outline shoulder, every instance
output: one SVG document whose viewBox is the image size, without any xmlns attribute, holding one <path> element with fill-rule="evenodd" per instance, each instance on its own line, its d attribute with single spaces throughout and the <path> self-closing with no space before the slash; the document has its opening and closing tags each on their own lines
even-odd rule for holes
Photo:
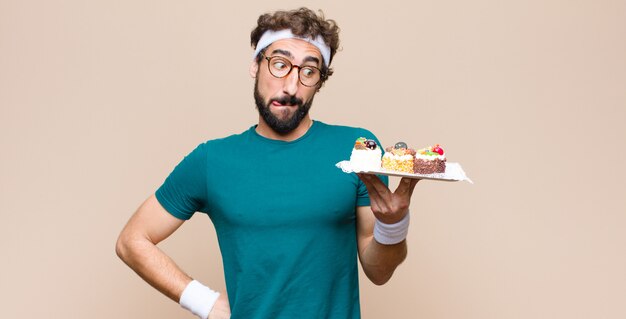
<svg viewBox="0 0 626 319">
<path fill-rule="evenodd" d="M 211 150 L 223 148 L 236 146 L 240 144 L 244 143 L 249 139 L 250 129 L 249 129 L 239 133 L 230 135 L 223 137 L 211 139 L 202 143 L 197 147 L 206 150 Z"/>
<path fill-rule="evenodd" d="M 367 138 L 376 139 L 376 135 L 371 131 L 365 128 L 351 126 L 330 124 L 319 122 L 320 126 L 325 133 L 335 134 L 339 136 L 344 136 L 352 138 L 364 137 Z"/>
<path fill-rule="evenodd" d="M 360 127 L 349 126 L 343 125 L 336 125 L 328 124 L 320 122 L 321 131 L 327 136 L 337 142 L 341 141 L 348 144 L 353 145 L 356 139 L 362 137 L 375 140 L 380 146 L 380 141 L 374 133 L 368 129 Z"/>
<path fill-rule="evenodd" d="M 238 134 L 234 134 L 224 137 L 207 140 L 196 145 L 194 149 L 193 149 L 185 155 L 184 159 L 188 161 L 197 161 L 206 160 L 207 156 L 219 153 L 224 150 L 235 149 L 239 147 L 245 143 L 247 131 Z"/>
</svg>

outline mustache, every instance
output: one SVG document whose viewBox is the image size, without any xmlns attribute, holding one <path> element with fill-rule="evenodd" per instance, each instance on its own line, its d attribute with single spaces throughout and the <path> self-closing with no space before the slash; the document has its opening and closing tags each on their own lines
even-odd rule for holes
<svg viewBox="0 0 626 319">
<path fill-rule="evenodd" d="M 294 105 L 300 106 L 304 105 L 302 99 L 298 98 L 295 96 L 288 95 L 278 98 L 272 99 L 269 101 L 269 105 L 270 104 L 275 101 L 283 105 Z"/>
</svg>

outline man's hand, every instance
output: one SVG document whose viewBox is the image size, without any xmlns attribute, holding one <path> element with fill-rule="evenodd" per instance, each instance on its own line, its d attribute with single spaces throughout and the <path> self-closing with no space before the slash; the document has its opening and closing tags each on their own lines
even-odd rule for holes
<svg viewBox="0 0 626 319">
<path fill-rule="evenodd" d="M 407 215 L 412 193 L 419 180 L 415 179 L 402 178 L 395 192 L 391 192 L 387 186 L 375 175 L 365 174 L 358 174 L 359 178 L 363 181 L 369 193 L 371 207 L 357 207 L 357 230 L 359 257 L 361 264 L 366 275 L 374 284 L 381 285 L 387 282 L 391 277 L 397 266 L 407 257 L 407 246 L 405 240 L 393 245 L 384 245 L 377 242 L 374 238 L 373 232 L 376 219 L 385 224 L 394 224 L 402 220 Z"/>
<path fill-rule="evenodd" d="M 218 298 L 212 309 L 209 314 L 208 319 L 226 319 L 230 318 L 231 314 L 228 298 L 226 294 L 222 293 Z"/>
<path fill-rule="evenodd" d="M 394 193 L 375 175 L 369 174 L 357 174 L 359 178 L 363 181 L 369 193 L 371 209 L 377 219 L 381 222 L 387 224 L 393 224 L 398 222 L 406 216 L 409 207 L 412 194 L 415 187 L 420 179 L 411 179 L 403 177 Z"/>
</svg>

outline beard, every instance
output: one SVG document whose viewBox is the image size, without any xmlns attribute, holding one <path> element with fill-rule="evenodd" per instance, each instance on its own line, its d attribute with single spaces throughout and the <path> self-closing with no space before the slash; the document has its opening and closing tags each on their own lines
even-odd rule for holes
<svg viewBox="0 0 626 319">
<path fill-rule="evenodd" d="M 294 96 L 286 96 L 269 100 L 266 105 L 264 97 L 260 93 L 258 89 L 258 77 L 256 82 L 255 80 L 254 96 L 256 107 L 260 115 L 270 128 L 280 135 L 285 135 L 291 132 L 298 127 L 301 122 L 308 113 L 313 101 L 313 97 L 305 103 L 300 99 Z M 278 101 L 281 105 L 296 105 L 297 107 L 296 111 L 286 118 L 282 119 L 271 112 L 270 107 L 273 101 Z"/>
</svg>

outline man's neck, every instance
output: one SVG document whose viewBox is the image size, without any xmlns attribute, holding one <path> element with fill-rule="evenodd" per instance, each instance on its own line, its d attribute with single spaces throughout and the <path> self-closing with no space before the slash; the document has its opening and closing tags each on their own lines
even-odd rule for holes
<svg viewBox="0 0 626 319">
<path fill-rule="evenodd" d="M 275 131 L 259 116 L 259 123 L 256 128 L 256 132 L 260 135 L 266 138 L 276 140 L 287 141 L 287 142 L 296 140 L 306 134 L 312 125 L 313 121 L 308 114 L 306 116 L 295 129 L 287 134 L 283 135 L 279 134 Z"/>
</svg>

